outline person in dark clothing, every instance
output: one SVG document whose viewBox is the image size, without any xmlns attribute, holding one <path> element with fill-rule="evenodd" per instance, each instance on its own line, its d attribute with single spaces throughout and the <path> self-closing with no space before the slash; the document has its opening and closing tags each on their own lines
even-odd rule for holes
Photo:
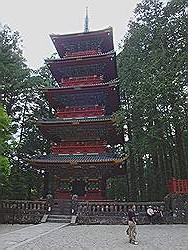
<svg viewBox="0 0 188 250">
<path fill-rule="evenodd" d="M 76 215 L 78 211 L 77 212 L 78 208 L 77 205 L 78 207 L 77 198 L 78 200 L 78 195 L 74 194 L 72 197 L 72 214 L 75 215 Z"/>
<path fill-rule="evenodd" d="M 136 226 L 136 213 L 135 215 L 136 208 L 134 204 L 132 205 L 131 205 L 128 211 L 128 226 L 127 233 L 129 237 L 129 243 L 137 245 L 139 243 L 136 240 L 137 231 Z"/>
<path fill-rule="evenodd" d="M 50 213 L 52 209 L 53 201 L 53 197 L 51 193 L 49 192 L 46 197 L 47 207 L 48 213 Z"/>
<path fill-rule="evenodd" d="M 159 224 L 163 221 L 162 220 L 163 215 L 162 210 L 159 209 L 159 207 L 155 207 L 154 210 L 154 224 Z"/>
</svg>

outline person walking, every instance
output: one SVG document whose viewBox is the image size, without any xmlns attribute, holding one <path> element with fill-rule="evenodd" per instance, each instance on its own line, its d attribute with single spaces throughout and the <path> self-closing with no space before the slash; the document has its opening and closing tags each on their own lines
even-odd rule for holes
<svg viewBox="0 0 188 250">
<path fill-rule="evenodd" d="M 135 215 L 136 210 L 136 206 L 133 204 L 132 204 L 129 209 L 128 212 L 128 226 L 127 233 L 129 237 L 129 243 L 136 245 L 139 243 L 136 240 L 137 231 L 136 222 L 136 213 Z"/>
<path fill-rule="evenodd" d="M 50 213 L 52 209 L 53 201 L 53 197 L 51 193 L 52 192 L 49 192 L 46 197 L 47 206 L 47 210 L 49 214 Z"/>
</svg>

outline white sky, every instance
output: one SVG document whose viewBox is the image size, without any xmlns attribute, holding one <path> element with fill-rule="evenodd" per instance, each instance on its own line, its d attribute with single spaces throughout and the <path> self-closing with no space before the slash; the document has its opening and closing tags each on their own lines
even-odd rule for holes
<svg viewBox="0 0 188 250">
<path fill-rule="evenodd" d="M 18 31 L 23 39 L 23 43 L 24 55 L 30 68 L 36 69 L 44 64 L 44 59 L 51 56 L 51 54 L 56 51 L 48 34 L 56 33 L 54 34 L 62 34 L 83 32 L 85 12 L 86 6 L 88 6 L 89 12 L 89 25 L 90 31 L 94 30 L 103 29 L 112 26 L 113 28 L 115 49 L 117 50 L 118 46 L 126 31 L 128 22 L 133 15 L 133 11 L 137 3 L 141 0 L 0 0 L 0 24 L 6 24 L 10 27 L 12 31 Z"/>
</svg>

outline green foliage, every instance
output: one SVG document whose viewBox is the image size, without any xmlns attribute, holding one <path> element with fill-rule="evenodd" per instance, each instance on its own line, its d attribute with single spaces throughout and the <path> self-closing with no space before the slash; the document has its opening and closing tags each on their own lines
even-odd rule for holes
<svg viewBox="0 0 188 250">
<path fill-rule="evenodd" d="M 27 80 L 29 76 L 29 70 L 25 64 L 25 60 L 22 55 L 21 44 L 21 40 L 18 32 L 12 32 L 8 26 L 4 26 L 0 34 L 0 83 L 2 94 L 2 103 L 5 108 L 7 113 L 13 117 L 19 119 L 19 117 L 16 117 L 16 113 L 21 109 L 22 92 L 27 85 Z"/>
<path fill-rule="evenodd" d="M 122 107 L 115 115 L 116 122 L 121 126 L 124 125 L 127 138 L 127 144 L 129 148 L 128 180 L 130 191 L 130 199 L 162 199 L 167 192 L 167 188 L 168 180 L 173 177 L 178 178 L 187 178 L 187 159 L 185 151 L 185 141 L 184 132 L 187 128 L 187 84 L 186 79 L 187 74 L 186 23 L 187 18 L 185 12 L 187 5 L 187 1 L 171 1 L 164 7 L 161 1 L 145 0 L 138 4 L 135 10 L 135 19 L 129 23 L 129 29 L 124 39 L 121 52 L 118 56 L 118 68 L 120 79 L 120 89 L 122 100 Z"/>
<path fill-rule="evenodd" d="M 112 177 L 107 180 L 107 184 L 106 193 L 107 199 L 112 200 L 121 201 L 125 201 L 129 200 L 127 185 L 126 180 L 124 177 Z"/>
<path fill-rule="evenodd" d="M 10 173 L 5 184 L 4 197 L 16 199 L 27 198 L 31 197 L 32 190 L 37 190 L 37 196 L 41 197 L 42 190 L 41 181 L 43 177 L 40 172 L 33 170 L 27 163 L 26 159 L 30 158 L 31 156 L 48 152 L 50 147 L 50 143 L 42 138 L 42 136 L 35 125 L 35 121 L 38 119 L 50 117 L 53 113 L 46 102 L 43 94 L 40 88 L 47 87 L 51 87 L 54 83 L 54 79 L 51 78 L 50 73 L 46 66 L 42 67 L 38 70 L 34 71 L 29 69 L 22 54 L 22 42 L 18 32 L 12 32 L 8 26 L 4 26 L 0 33 L 0 73 L 1 101 L 3 106 L 8 114 L 11 118 L 11 125 L 12 138 L 16 139 L 9 141 L 9 150 L 5 152 L 10 162 L 9 166 L 11 166 Z M 0 161 L 6 162 L 3 157 Z"/>
<path fill-rule="evenodd" d="M 11 121 L 10 117 L 7 114 L 1 105 L 0 106 L 0 198 L 4 197 L 3 196 L 3 192 L 7 181 L 8 176 L 10 172 L 10 164 L 7 157 L 5 156 L 6 152 L 8 149 L 8 143 L 7 143 L 10 138 L 10 129 L 9 131 Z"/>
<path fill-rule="evenodd" d="M 11 120 L 10 118 L 7 114 L 2 106 L 0 104 L 0 155 L 1 155 L 5 152 L 7 144 L 8 139 L 10 139 L 10 126 Z"/>
</svg>

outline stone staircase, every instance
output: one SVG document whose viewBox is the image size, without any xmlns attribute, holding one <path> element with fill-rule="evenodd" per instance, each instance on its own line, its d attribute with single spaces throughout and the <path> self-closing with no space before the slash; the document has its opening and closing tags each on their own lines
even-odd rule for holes
<svg viewBox="0 0 188 250">
<path fill-rule="evenodd" d="M 53 223 L 62 223 L 67 224 L 71 223 L 71 220 L 72 216 L 70 215 L 61 215 L 53 214 L 49 214 L 46 222 Z"/>
<path fill-rule="evenodd" d="M 68 201 L 56 200 L 56 198 L 53 202 L 51 213 L 46 216 L 46 220 L 45 222 L 61 223 L 70 224 L 72 219 L 73 222 L 75 220 L 72 218 L 71 207 L 71 201 L 67 200 Z"/>
<path fill-rule="evenodd" d="M 71 201 L 69 200 L 64 201 L 62 200 L 54 200 L 53 203 L 51 214 L 56 215 L 71 215 Z"/>
</svg>

